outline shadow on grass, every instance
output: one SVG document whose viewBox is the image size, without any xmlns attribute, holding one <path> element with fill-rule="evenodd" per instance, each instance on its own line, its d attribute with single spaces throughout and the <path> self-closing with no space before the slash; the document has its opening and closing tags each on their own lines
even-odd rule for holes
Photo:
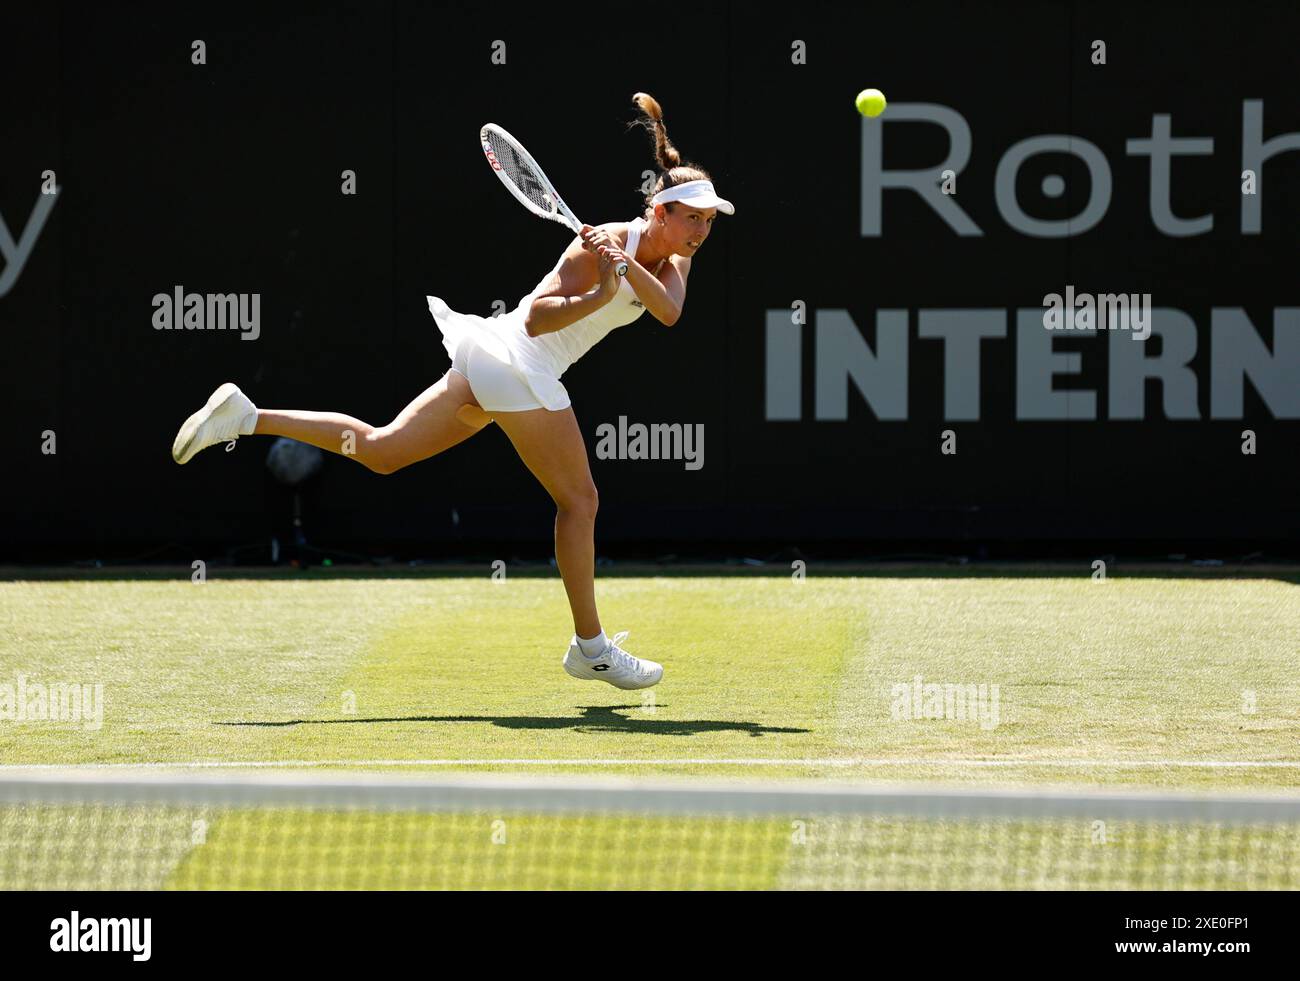
<svg viewBox="0 0 1300 981">
<path fill-rule="evenodd" d="M 568 729 L 584 732 L 613 732 L 673 736 L 686 736 L 712 732 L 735 731 L 758 737 L 768 734 L 797 734 L 811 731 L 803 728 L 768 726 L 751 722 L 715 720 L 677 720 L 657 719 L 639 705 L 579 707 L 580 717 L 466 715 L 371 718 L 305 719 L 278 721 L 246 721 L 213 723 L 222 726 L 253 727 L 292 727 L 306 725 L 403 723 L 488 723 L 501 728 L 520 730 L 557 730 Z M 624 715 L 620 712 L 640 712 L 640 717 Z"/>
</svg>

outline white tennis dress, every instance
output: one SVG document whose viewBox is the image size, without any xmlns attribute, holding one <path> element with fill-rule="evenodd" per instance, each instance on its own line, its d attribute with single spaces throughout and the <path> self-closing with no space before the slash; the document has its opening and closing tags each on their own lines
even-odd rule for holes
<svg viewBox="0 0 1300 981">
<path fill-rule="evenodd" d="M 534 298 L 551 273 L 532 292 L 522 298 L 514 309 L 497 317 L 484 317 L 452 311 L 440 297 L 427 296 L 428 306 L 443 336 L 443 344 L 453 362 L 452 367 L 466 376 L 477 400 L 485 411 L 518 411 L 541 407 L 555 412 L 570 407 L 569 395 L 559 380 L 564 371 L 613 329 L 633 322 L 646 311 L 626 278 L 621 279 L 618 294 L 607 304 L 565 328 L 531 338 L 523 323 Z M 631 221 L 625 253 L 634 257 L 646 224 L 644 217 Z"/>
</svg>

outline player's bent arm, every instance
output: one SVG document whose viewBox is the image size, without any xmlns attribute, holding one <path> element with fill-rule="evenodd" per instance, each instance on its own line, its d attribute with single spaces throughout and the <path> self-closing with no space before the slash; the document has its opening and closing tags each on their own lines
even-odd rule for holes
<svg viewBox="0 0 1300 981">
<path fill-rule="evenodd" d="M 663 304 L 657 308 L 651 306 L 651 300 L 638 290 L 638 295 L 651 313 L 666 326 L 673 326 L 679 318 L 684 308 L 687 280 L 691 263 L 691 258 L 673 255 L 658 273 L 658 278 L 650 277 L 653 286 L 646 290 L 656 302 Z M 632 264 L 627 275 L 632 276 Z"/>
<path fill-rule="evenodd" d="M 601 294 L 600 285 L 599 260 L 594 254 L 584 250 L 581 238 L 576 238 L 566 250 L 558 267 L 549 277 L 531 303 L 525 317 L 524 324 L 527 334 L 533 337 L 560 330 L 581 319 L 608 303 L 610 298 Z"/>
</svg>

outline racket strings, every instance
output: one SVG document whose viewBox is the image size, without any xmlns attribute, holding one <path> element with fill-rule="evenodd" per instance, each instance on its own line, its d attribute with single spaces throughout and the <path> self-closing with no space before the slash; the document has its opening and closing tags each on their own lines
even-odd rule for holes
<svg viewBox="0 0 1300 981">
<path fill-rule="evenodd" d="M 544 177 L 521 156 L 510 142 L 494 132 L 489 132 L 486 141 L 491 146 L 493 154 L 500 168 L 499 172 L 513 184 L 531 203 L 543 211 L 552 214 L 558 212 L 558 202 L 548 188 Z"/>
</svg>

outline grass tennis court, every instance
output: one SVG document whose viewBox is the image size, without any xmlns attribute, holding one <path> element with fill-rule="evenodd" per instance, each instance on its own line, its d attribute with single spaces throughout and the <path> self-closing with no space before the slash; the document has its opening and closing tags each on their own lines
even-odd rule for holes
<svg viewBox="0 0 1300 981">
<path fill-rule="evenodd" d="M 103 685 L 103 727 L 56 721 L 0 721 L 0 761 L 7 765 L 255 763 L 458 769 L 666 776 L 777 777 L 1220 790 L 1284 790 L 1295 786 L 1300 732 L 1300 595 L 1294 582 L 1266 578 L 1136 577 L 1093 582 L 1086 570 L 1075 576 L 816 576 L 799 583 L 786 576 L 603 576 L 597 586 L 607 630 L 629 629 L 628 649 L 665 663 L 664 682 L 642 694 L 569 679 L 559 662 L 572 630 L 558 577 L 347 578 L 318 573 L 287 579 L 140 580 L 0 582 L 0 683 Z M 935 719 L 912 709 L 932 706 L 897 694 L 933 684 L 984 690 L 985 716 L 957 718 L 948 703 Z"/>
<path fill-rule="evenodd" d="M 154 772 L 515 773 L 688 779 L 693 784 L 799 778 L 821 785 L 903 782 L 959 792 L 969 787 L 1286 793 L 1299 778 L 1300 684 L 1293 667 L 1300 640 L 1298 585 L 1288 579 L 1173 576 L 956 575 L 940 568 L 896 576 L 614 575 L 598 584 L 607 630 L 631 629 L 627 649 L 665 662 L 664 682 L 642 693 L 573 681 L 559 665 L 570 632 L 561 584 L 554 575 L 359 578 L 339 571 L 266 578 L 31 579 L 0 582 L 0 776 L 29 767 L 142 767 Z M 1300 820 L 1250 825 L 1116 820 L 1090 797 L 1068 817 L 957 818 L 777 811 L 755 816 L 617 811 L 517 812 L 496 805 L 465 813 L 376 809 L 362 796 L 355 806 L 306 808 L 273 803 L 0 805 L 0 886 L 7 888 L 978 888 L 1296 888 Z M 43 719 L 32 692 L 96 691 L 79 720 L 53 695 L 64 717 Z"/>
</svg>

